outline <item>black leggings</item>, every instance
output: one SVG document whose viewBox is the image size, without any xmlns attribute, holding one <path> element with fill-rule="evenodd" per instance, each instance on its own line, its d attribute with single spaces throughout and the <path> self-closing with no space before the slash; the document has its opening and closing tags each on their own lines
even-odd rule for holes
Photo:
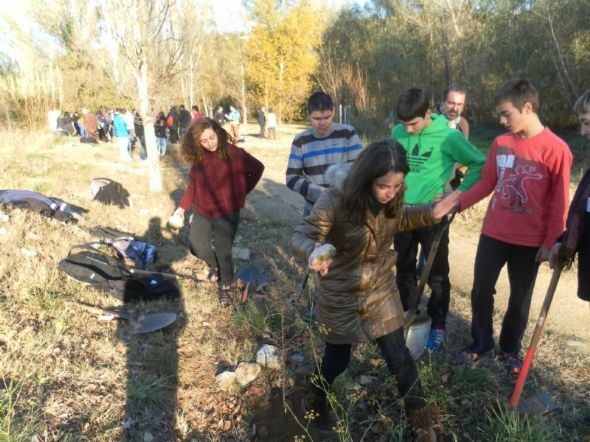
<svg viewBox="0 0 590 442">
<path fill-rule="evenodd" d="M 400 393 L 405 402 L 408 409 L 421 409 L 425 404 L 423 392 L 416 366 L 405 344 L 403 328 L 399 328 L 398 330 L 376 339 L 385 360 L 390 371 L 396 378 Z M 317 396 L 325 396 L 329 387 L 333 382 L 346 368 L 350 359 L 352 344 L 334 344 L 326 343 L 320 371 L 321 375 L 320 382 L 312 387 Z"/>
<path fill-rule="evenodd" d="M 192 220 L 189 237 L 189 247 L 192 254 L 201 259 L 212 269 L 218 268 L 219 272 L 219 280 L 221 284 L 230 284 L 234 279 L 234 269 L 232 255 L 232 245 L 239 222 L 239 212 L 234 213 L 220 218 L 206 218 L 195 213 Z"/>
</svg>

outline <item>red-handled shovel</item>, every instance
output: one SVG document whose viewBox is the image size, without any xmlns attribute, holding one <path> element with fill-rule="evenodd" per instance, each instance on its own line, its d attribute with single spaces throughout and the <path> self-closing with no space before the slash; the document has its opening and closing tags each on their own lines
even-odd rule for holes
<svg viewBox="0 0 590 442">
<path fill-rule="evenodd" d="M 561 267 L 559 266 L 554 269 L 541 310 L 537 320 L 535 329 L 520 372 L 516 383 L 510 398 L 509 403 L 510 408 L 515 409 L 518 405 L 535 352 L 540 340 L 541 335 L 545 322 L 561 273 Z"/>
</svg>

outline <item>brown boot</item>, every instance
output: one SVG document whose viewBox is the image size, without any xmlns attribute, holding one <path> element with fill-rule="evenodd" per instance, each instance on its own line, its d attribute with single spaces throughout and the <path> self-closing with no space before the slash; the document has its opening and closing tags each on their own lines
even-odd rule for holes
<svg viewBox="0 0 590 442">
<path fill-rule="evenodd" d="M 416 442 L 436 442 L 436 434 L 433 427 L 439 420 L 439 413 L 437 409 L 429 405 L 426 405 L 419 410 L 406 409 L 406 414 L 409 422 L 416 434 Z"/>
</svg>

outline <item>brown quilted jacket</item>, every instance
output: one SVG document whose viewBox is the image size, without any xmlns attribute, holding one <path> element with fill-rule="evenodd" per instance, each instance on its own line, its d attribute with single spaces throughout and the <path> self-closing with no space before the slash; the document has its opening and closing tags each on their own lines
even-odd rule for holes
<svg viewBox="0 0 590 442">
<path fill-rule="evenodd" d="M 375 216 L 369 211 L 365 226 L 354 226 L 347 220 L 341 207 L 342 195 L 338 189 L 332 188 L 322 194 L 314 206 L 313 210 L 295 230 L 291 243 L 296 254 L 306 262 L 316 243 L 330 243 L 336 247 L 336 254 L 326 277 L 320 279 L 320 294 L 318 302 L 318 319 L 319 327 L 327 342 L 335 344 L 346 344 L 371 340 L 390 333 L 403 326 L 403 310 L 393 268 L 398 255 L 391 249 L 394 233 L 437 223 L 430 206 L 405 207 L 402 213 L 394 218 L 387 218 L 382 210 Z"/>
</svg>

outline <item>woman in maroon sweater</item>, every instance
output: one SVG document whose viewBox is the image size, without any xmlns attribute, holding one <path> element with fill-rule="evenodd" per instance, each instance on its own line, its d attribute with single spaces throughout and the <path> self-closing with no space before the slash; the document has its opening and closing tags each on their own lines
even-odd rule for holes
<svg viewBox="0 0 590 442">
<path fill-rule="evenodd" d="M 246 196 L 255 186 L 261 177 L 264 169 L 263 164 L 244 150 L 230 143 L 229 135 L 215 120 L 204 118 L 191 125 L 182 141 L 181 152 L 183 159 L 192 166 L 189 175 L 189 183 L 174 215 L 184 216 L 184 212 L 193 208 L 194 213 L 190 229 L 189 244 L 191 253 L 206 262 L 210 269 L 211 279 L 219 281 L 219 299 L 224 307 L 231 304 L 231 285 L 234 279 L 234 272 L 232 256 L 232 245 L 239 222 L 239 214 L 245 203 Z M 211 247 L 214 240 L 215 248 Z"/>
</svg>

